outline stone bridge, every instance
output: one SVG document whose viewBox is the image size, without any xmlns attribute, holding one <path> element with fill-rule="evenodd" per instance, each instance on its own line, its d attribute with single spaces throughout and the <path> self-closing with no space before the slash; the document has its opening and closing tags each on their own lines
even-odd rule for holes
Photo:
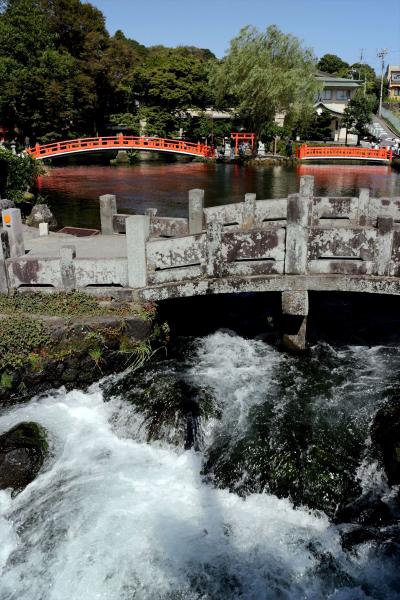
<svg viewBox="0 0 400 600">
<path fill-rule="evenodd" d="M 300 348 L 304 346 L 308 303 L 308 291 L 344 291 L 389 294 L 400 294 L 400 198 L 372 198 L 368 189 L 361 189 L 357 197 L 326 197 L 314 196 L 312 176 L 301 177 L 299 193 L 280 199 L 257 200 L 255 194 L 245 194 L 244 202 L 204 208 L 204 190 L 190 190 L 188 218 L 158 217 L 156 209 L 149 209 L 146 215 L 118 215 L 115 195 L 100 196 L 102 234 L 84 242 L 69 235 L 67 244 L 64 237 L 53 250 L 41 255 L 39 239 L 37 248 L 27 254 L 18 242 L 18 210 L 13 208 L 3 211 L 3 255 L 0 259 L 0 289 L 6 290 L 26 288 L 81 289 L 104 295 L 116 293 L 157 301 L 195 295 L 248 292 L 282 292 L 282 308 L 290 323 L 285 338 L 286 345 Z"/>
</svg>

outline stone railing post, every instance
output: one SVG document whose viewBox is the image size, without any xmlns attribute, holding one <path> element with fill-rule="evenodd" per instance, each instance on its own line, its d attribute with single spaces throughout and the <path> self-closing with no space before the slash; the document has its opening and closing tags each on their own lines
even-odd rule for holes
<svg viewBox="0 0 400 600">
<path fill-rule="evenodd" d="M 306 333 L 307 317 L 309 308 L 308 301 L 308 293 L 305 289 L 301 291 L 286 291 L 282 292 L 283 333 L 283 344 L 286 349 L 297 352 L 303 351 L 306 346 Z"/>
<path fill-rule="evenodd" d="M 299 193 L 303 203 L 308 205 L 309 209 L 308 218 L 308 225 L 317 225 L 319 222 L 319 217 L 315 210 L 314 201 L 314 177 L 306 175 L 301 177 L 300 180 Z"/>
<path fill-rule="evenodd" d="M 287 211 L 286 244 L 285 253 L 285 274 L 305 274 L 307 267 L 308 219 L 309 221 L 309 203 L 299 194 L 294 194 L 288 196 Z"/>
<path fill-rule="evenodd" d="M 111 194 L 107 194 L 99 197 L 100 207 L 101 233 L 104 235 L 110 235 L 114 234 L 113 217 L 117 212 L 116 196 Z"/>
<path fill-rule="evenodd" d="M 206 270 L 207 276 L 214 277 L 221 277 L 224 271 L 223 266 L 224 263 L 222 251 L 222 238 L 223 224 L 215 218 L 207 224 L 206 236 L 207 258 Z"/>
<path fill-rule="evenodd" d="M 128 285 L 132 288 L 142 288 L 147 286 L 147 269 L 146 246 L 150 233 L 150 217 L 147 215 L 136 215 L 126 218 L 126 224 L 127 261 L 128 263 Z"/>
<path fill-rule="evenodd" d="M 390 273 L 393 241 L 394 227 L 394 221 L 393 217 L 387 216 L 378 216 L 377 233 L 377 253 L 375 263 L 375 270 L 377 275 L 389 275 Z"/>
<path fill-rule="evenodd" d="M 367 188 L 361 188 L 359 192 L 358 204 L 357 217 L 357 224 L 361 226 L 367 226 L 368 224 L 369 211 L 370 195 L 370 190 Z"/>
<path fill-rule="evenodd" d="M 2 216 L 3 228 L 7 231 L 8 235 L 10 252 L 10 257 L 13 258 L 25 255 L 25 251 L 21 213 L 20 209 L 14 208 L 10 208 L 2 210 Z"/>
<path fill-rule="evenodd" d="M 145 215 L 149 217 L 149 237 L 152 237 L 154 233 L 154 218 L 156 217 L 158 210 L 157 208 L 148 208 L 146 209 L 145 210 Z"/>
<path fill-rule="evenodd" d="M 255 223 L 256 209 L 256 193 L 246 193 L 244 202 L 243 211 L 243 217 L 242 228 L 247 230 L 253 228 Z"/>
<path fill-rule="evenodd" d="M 74 290 L 76 287 L 76 282 L 75 267 L 74 260 L 76 256 L 76 247 L 73 245 L 68 245 L 60 247 L 60 265 L 62 285 L 65 290 Z"/>
<path fill-rule="evenodd" d="M 189 234 L 194 234 L 201 233 L 203 229 L 203 221 L 204 199 L 204 190 L 200 189 L 193 189 L 189 191 Z"/>
<path fill-rule="evenodd" d="M 5 261 L 10 257 L 10 253 L 8 235 L 7 231 L 1 231 L 0 234 L 0 293 L 8 293 L 9 289 L 8 275 Z"/>
</svg>

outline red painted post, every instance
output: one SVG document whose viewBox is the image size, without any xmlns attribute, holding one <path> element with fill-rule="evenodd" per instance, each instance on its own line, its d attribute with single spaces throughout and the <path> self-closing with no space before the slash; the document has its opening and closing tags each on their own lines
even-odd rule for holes
<svg viewBox="0 0 400 600">
<path fill-rule="evenodd" d="M 37 142 L 35 145 L 35 154 L 36 156 L 40 156 L 40 146 Z"/>
<path fill-rule="evenodd" d="M 118 145 L 123 145 L 124 139 L 124 137 L 122 133 L 119 133 L 117 136 L 117 141 Z"/>
</svg>

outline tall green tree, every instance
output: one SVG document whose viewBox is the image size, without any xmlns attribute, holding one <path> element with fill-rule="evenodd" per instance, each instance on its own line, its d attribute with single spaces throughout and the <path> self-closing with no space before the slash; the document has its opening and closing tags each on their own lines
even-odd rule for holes
<svg viewBox="0 0 400 600">
<path fill-rule="evenodd" d="M 372 116 L 372 110 L 376 102 L 376 97 L 373 95 L 364 95 L 361 90 L 357 90 L 356 94 L 349 102 L 345 109 L 341 123 L 343 127 L 346 127 L 346 144 L 347 142 L 347 132 L 357 134 L 360 136 L 367 134 L 367 127 L 370 122 L 371 124 Z"/>
<path fill-rule="evenodd" d="M 73 104 L 69 82 L 74 72 L 74 61 L 68 54 L 56 48 L 56 40 L 48 21 L 39 1 L 25 0 L 10 0 L 0 18 L 0 120 L 11 129 L 17 128 L 25 136 L 39 135 L 50 130 L 64 131 L 68 128 L 73 110 Z"/>
<path fill-rule="evenodd" d="M 365 81 L 365 90 L 367 94 L 375 94 L 378 98 L 380 91 L 380 80 L 377 76 L 375 71 L 370 65 L 363 63 L 353 63 L 349 68 L 347 72 L 347 76 L 355 78 L 360 80 Z"/>
<path fill-rule="evenodd" d="M 208 84 L 208 76 L 210 64 L 216 58 L 208 51 L 187 47 L 167 48 L 161 46 L 150 48 L 148 56 L 144 62 L 133 74 L 133 84 L 140 98 L 140 102 L 148 106 L 161 106 L 170 111 L 189 108 L 204 108 L 209 101 Z"/>
<path fill-rule="evenodd" d="M 304 110 L 308 109 L 313 104 L 319 85 L 314 76 L 316 61 L 311 50 L 303 47 L 296 37 L 282 33 L 276 26 L 271 26 L 263 33 L 252 27 L 246 27 L 241 30 L 238 36 L 231 41 L 230 48 L 226 56 L 215 68 L 211 76 L 211 85 L 214 90 L 217 103 L 225 103 L 228 96 L 247 126 L 260 135 L 269 130 L 277 113 L 285 112 L 285 120 L 294 122 Z"/>
<path fill-rule="evenodd" d="M 17 132 L 22 141 L 27 135 L 31 141 L 43 142 L 87 134 L 94 135 L 104 131 L 112 115 L 130 115 L 138 124 L 141 119 L 137 110 L 146 111 L 148 127 L 151 132 L 174 132 L 188 107 L 204 108 L 209 101 L 208 79 L 209 63 L 216 59 L 209 50 L 191 47 L 166 48 L 162 47 L 146 48 L 118 31 L 111 38 L 106 30 L 104 17 L 100 11 L 89 3 L 81 0 L 0 0 L 0 123 Z"/>
<path fill-rule="evenodd" d="M 347 62 L 343 61 L 340 57 L 334 54 L 329 54 L 329 53 L 322 56 L 318 62 L 317 66 L 319 70 L 330 74 L 339 75 L 348 70 L 350 66 Z"/>
<path fill-rule="evenodd" d="M 331 126 L 332 120 L 332 116 L 330 112 L 326 110 L 323 110 L 320 115 L 314 111 L 309 119 L 302 120 L 296 128 L 296 134 L 299 135 L 302 140 L 313 141 L 324 141 L 332 139 L 332 131 Z"/>
<path fill-rule="evenodd" d="M 91 5 L 77 0 L 4 0 L 0 14 L 0 123 L 16 130 L 22 139 L 26 136 L 42 142 L 85 134 L 94 134 L 103 129 L 110 115 L 115 112 L 128 110 L 132 104 L 130 80 L 130 73 L 142 60 L 146 50 L 134 41 L 127 40 L 120 32 L 111 38 L 106 30 L 103 14 Z"/>
</svg>

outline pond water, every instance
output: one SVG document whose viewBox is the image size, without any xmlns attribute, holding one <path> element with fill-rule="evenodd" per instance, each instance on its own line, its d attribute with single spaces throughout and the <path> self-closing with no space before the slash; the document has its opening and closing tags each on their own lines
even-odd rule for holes
<svg viewBox="0 0 400 600">
<path fill-rule="evenodd" d="M 39 184 L 40 192 L 51 205 L 60 226 L 99 227 L 98 196 L 109 193 L 117 195 L 118 210 L 123 213 L 143 214 L 146 208 L 156 207 L 160 216 L 187 216 L 187 195 L 190 188 L 202 188 L 206 191 L 205 202 L 208 206 L 241 201 L 247 192 L 255 192 L 258 199 L 279 198 L 298 191 L 300 176 L 312 174 L 315 178 L 315 195 L 358 195 L 359 187 L 369 187 L 373 196 L 400 196 L 400 174 L 388 166 L 378 165 L 310 165 L 255 167 L 244 167 L 237 164 L 178 163 L 167 163 L 153 161 L 139 163 L 130 167 L 88 166 L 77 166 L 49 167 L 47 176 L 40 177 Z"/>
</svg>

